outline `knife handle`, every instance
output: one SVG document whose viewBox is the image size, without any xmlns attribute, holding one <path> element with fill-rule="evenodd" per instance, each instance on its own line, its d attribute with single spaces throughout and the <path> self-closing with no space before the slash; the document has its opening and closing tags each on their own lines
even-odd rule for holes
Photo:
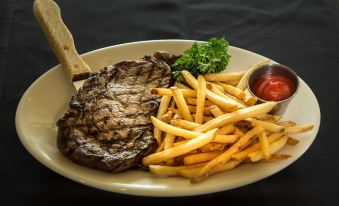
<svg viewBox="0 0 339 206">
<path fill-rule="evenodd" d="M 90 67 L 86 64 L 78 53 L 75 47 L 74 42 L 72 35 L 62 20 L 59 6 L 52 0 L 35 0 L 33 6 L 33 10 L 34 14 L 44 33 L 49 43 L 62 66 L 65 68 L 68 74 L 70 81 L 75 81 L 82 80 L 88 78 L 91 72 Z"/>
</svg>

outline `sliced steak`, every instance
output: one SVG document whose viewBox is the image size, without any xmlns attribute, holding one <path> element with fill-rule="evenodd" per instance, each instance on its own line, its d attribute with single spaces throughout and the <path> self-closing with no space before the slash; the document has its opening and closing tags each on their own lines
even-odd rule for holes
<svg viewBox="0 0 339 206">
<path fill-rule="evenodd" d="M 152 56 L 145 56 L 141 61 L 122 61 L 116 64 L 103 69 L 99 72 L 93 73 L 80 90 L 71 98 L 70 107 L 64 116 L 57 122 L 58 130 L 57 144 L 60 151 L 74 161 L 82 165 L 110 172 L 119 172 L 137 166 L 142 157 L 154 152 L 157 144 L 152 132 L 152 125 L 150 121 L 150 115 L 156 115 L 159 103 L 159 98 L 151 94 L 149 89 L 155 87 L 169 87 L 171 80 L 171 71 L 169 65 L 176 57 L 164 52 L 157 52 Z"/>
</svg>

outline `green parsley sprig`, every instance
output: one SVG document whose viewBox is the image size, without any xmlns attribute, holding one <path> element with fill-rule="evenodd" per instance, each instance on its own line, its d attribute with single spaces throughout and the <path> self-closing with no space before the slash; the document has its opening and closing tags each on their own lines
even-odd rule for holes
<svg viewBox="0 0 339 206">
<path fill-rule="evenodd" d="M 178 59 L 177 59 L 175 63 L 171 65 L 173 78 L 177 81 L 182 82 L 184 79 L 181 73 L 182 70 L 186 70 L 196 77 L 201 74 L 203 75 L 206 74 L 219 72 L 225 69 L 228 63 L 231 56 L 228 53 L 228 49 L 229 43 L 223 38 L 218 39 L 214 37 L 207 42 L 199 43 L 195 42 L 191 48 L 185 51 L 183 55 Z"/>
</svg>

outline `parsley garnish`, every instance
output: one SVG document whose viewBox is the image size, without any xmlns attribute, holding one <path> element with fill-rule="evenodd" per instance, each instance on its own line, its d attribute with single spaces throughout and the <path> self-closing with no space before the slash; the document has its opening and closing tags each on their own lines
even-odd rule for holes
<svg viewBox="0 0 339 206">
<path fill-rule="evenodd" d="M 182 70 L 186 70 L 196 77 L 201 74 L 203 75 L 206 74 L 219 72 L 225 69 L 228 63 L 231 56 L 227 53 L 228 49 L 228 42 L 223 38 L 218 39 L 214 37 L 209 40 L 208 42 L 200 43 L 195 42 L 191 48 L 185 51 L 183 55 L 178 59 L 177 59 L 175 63 L 171 65 L 173 71 L 172 74 L 175 80 L 180 82 L 184 80 L 184 79 L 181 73 Z"/>
<path fill-rule="evenodd" d="M 172 73 L 173 77 L 176 81 L 180 82 L 184 80 L 184 78 L 181 73 L 182 70 L 186 70 L 196 77 L 201 74 L 203 75 L 206 74 L 219 72 L 225 69 L 228 63 L 231 56 L 227 52 L 228 46 L 228 42 L 223 38 L 218 39 L 214 37 L 207 42 L 199 43 L 195 42 L 191 48 L 185 51 L 183 55 L 172 64 Z"/>
</svg>

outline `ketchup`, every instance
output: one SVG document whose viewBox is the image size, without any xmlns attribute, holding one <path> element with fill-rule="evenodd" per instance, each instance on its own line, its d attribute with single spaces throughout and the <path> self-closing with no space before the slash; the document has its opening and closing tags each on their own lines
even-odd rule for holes
<svg viewBox="0 0 339 206">
<path fill-rule="evenodd" d="M 282 75 L 276 74 L 272 74 L 274 75 L 266 75 L 262 77 L 254 84 L 253 91 L 258 97 L 264 100 L 271 101 L 280 101 L 288 98 L 292 95 L 294 90 L 295 90 L 294 85 L 291 80 L 286 77 Z"/>
</svg>

